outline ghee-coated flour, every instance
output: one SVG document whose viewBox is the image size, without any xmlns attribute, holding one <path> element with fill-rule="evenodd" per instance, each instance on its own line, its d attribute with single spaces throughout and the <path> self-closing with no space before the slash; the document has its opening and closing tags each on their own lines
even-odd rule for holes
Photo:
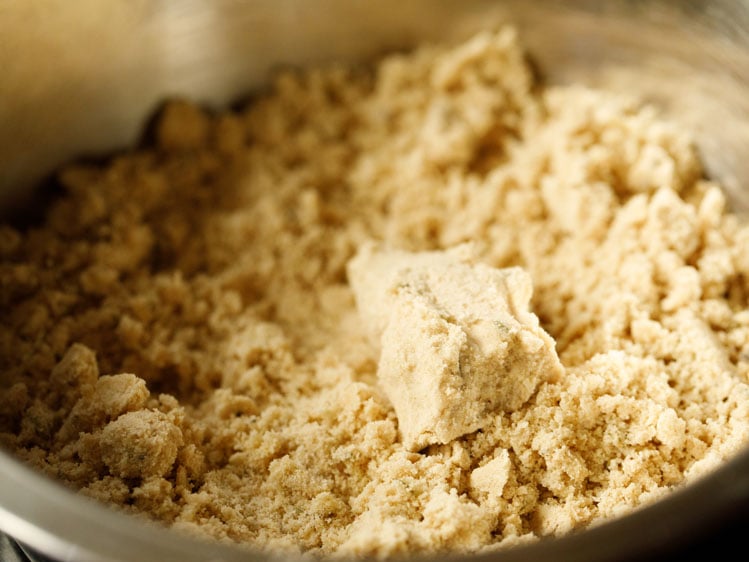
<svg viewBox="0 0 749 562">
<path fill-rule="evenodd" d="M 367 67 L 329 66 L 282 72 L 242 110 L 212 114 L 185 100 L 170 100 L 160 113 L 151 144 L 122 152 L 103 165 L 71 164 L 59 174 L 66 193 L 52 204 L 43 225 L 23 230 L 0 227 L 0 443 L 20 458 L 85 495 L 188 532 L 265 549 L 337 556 L 486 551 L 588 526 L 647 504 L 713 470 L 745 445 L 749 437 L 749 229 L 727 207 L 721 187 L 705 178 L 690 135 L 623 93 L 536 84 L 513 29 L 505 28 L 452 45 L 424 45 L 409 53 L 389 55 Z"/>
</svg>

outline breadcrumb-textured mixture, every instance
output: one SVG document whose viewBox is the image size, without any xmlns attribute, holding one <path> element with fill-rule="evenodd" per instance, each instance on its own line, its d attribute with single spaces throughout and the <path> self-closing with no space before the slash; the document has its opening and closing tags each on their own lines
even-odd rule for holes
<svg viewBox="0 0 749 562">
<path fill-rule="evenodd" d="M 166 104 L 150 144 L 118 155 L 105 165 L 71 165 L 59 175 L 66 194 L 52 205 L 43 226 L 22 230 L 0 227 L 0 442 L 6 449 L 83 494 L 183 530 L 261 548 L 327 555 L 390 555 L 450 550 L 476 552 L 584 527 L 639 507 L 704 474 L 737 452 L 749 439 L 749 228 L 728 210 L 720 187 L 705 179 L 690 136 L 627 96 L 574 87 L 547 88 L 535 82 L 512 28 L 479 34 L 456 46 L 429 46 L 385 57 L 368 68 L 336 66 L 283 72 L 242 111 L 213 114 L 181 99 Z M 473 261 L 444 273 L 398 265 L 395 285 L 353 295 L 348 264 L 372 244 L 395 254 L 447 255 L 469 247 Z M 485 403 L 457 407 L 453 398 L 473 397 L 479 387 Z M 419 411 L 395 414 L 399 392 Z M 427 400 L 446 405 L 438 417 Z"/>
</svg>

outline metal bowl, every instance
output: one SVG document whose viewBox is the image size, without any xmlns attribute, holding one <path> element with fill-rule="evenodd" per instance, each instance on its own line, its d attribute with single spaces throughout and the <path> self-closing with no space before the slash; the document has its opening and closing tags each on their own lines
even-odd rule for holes
<svg viewBox="0 0 749 562">
<path fill-rule="evenodd" d="M 749 2 L 740 0 L 644 1 L 599 1 L 382 0 L 378 2 L 265 0 L 251 2 L 163 0 L 57 2 L 53 0 L 4 0 L 0 8 L 0 215 L 12 218 L 32 206 L 37 187 L 62 162 L 84 155 L 102 155 L 133 144 L 158 102 L 177 93 L 213 107 L 226 106 L 262 85 L 269 70 L 279 64 L 304 64 L 332 60 L 362 60 L 425 40 L 449 40 L 503 22 L 516 24 L 542 79 L 549 83 L 580 83 L 630 91 L 657 105 L 668 116 L 694 130 L 708 174 L 723 183 L 735 212 L 749 212 Z M 78 495 L 0 451 L 0 528 L 34 550 L 60 561 L 261 561 L 269 557 L 243 548 L 203 542 L 120 513 Z M 734 529 L 749 521 L 749 453 L 748 449 L 710 475 L 630 515 L 572 534 L 469 559 L 514 561 L 529 560 L 579 561 L 642 560 L 681 551 L 725 528 Z"/>
</svg>

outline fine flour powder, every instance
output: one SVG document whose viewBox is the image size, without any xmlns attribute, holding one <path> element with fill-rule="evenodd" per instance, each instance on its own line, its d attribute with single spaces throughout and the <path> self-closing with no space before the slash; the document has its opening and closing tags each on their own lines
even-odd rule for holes
<svg viewBox="0 0 749 562">
<path fill-rule="evenodd" d="M 443 551 L 481 552 L 569 531 L 629 512 L 713 470 L 749 441 L 749 229 L 727 207 L 721 187 L 705 179 L 691 136 L 625 94 L 536 84 L 513 29 L 480 33 L 455 46 L 426 45 L 361 68 L 338 65 L 282 72 L 240 112 L 209 113 L 184 100 L 171 100 L 161 111 L 151 144 L 121 153 L 103 165 L 71 164 L 59 173 L 66 193 L 52 204 L 43 225 L 22 230 L 0 226 L 0 443 L 21 459 L 81 493 L 179 530 L 259 548 L 327 555 L 389 555 Z"/>
</svg>

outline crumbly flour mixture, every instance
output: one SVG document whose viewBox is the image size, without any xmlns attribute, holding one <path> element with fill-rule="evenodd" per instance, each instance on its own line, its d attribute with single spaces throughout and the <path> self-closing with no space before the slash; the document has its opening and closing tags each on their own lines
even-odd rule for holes
<svg viewBox="0 0 749 562">
<path fill-rule="evenodd" d="M 163 108 L 151 145 L 120 154 L 105 165 L 71 165 L 60 174 L 67 193 L 52 206 L 43 226 L 23 231 L 0 228 L 0 368 L 0 443 L 23 460 L 93 498 L 203 536 L 264 548 L 327 555 L 389 555 L 450 550 L 476 552 L 570 531 L 628 512 L 712 470 L 749 441 L 749 228 L 728 210 L 720 187 L 704 179 L 691 137 L 627 96 L 575 87 L 547 88 L 535 83 L 511 28 L 451 46 L 430 46 L 384 58 L 367 69 L 334 66 L 284 72 L 242 111 L 211 114 L 178 99 Z"/>
</svg>

